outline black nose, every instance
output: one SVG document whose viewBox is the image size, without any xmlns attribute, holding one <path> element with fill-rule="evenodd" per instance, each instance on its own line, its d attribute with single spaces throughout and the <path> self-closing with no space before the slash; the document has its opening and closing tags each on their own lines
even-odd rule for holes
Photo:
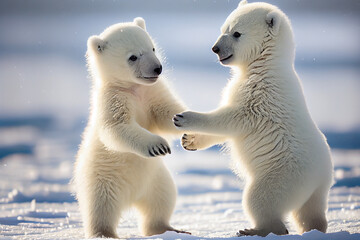
<svg viewBox="0 0 360 240">
<path fill-rule="evenodd" d="M 215 53 L 219 53 L 220 51 L 219 47 L 215 45 L 212 49 L 213 52 Z"/>
<path fill-rule="evenodd" d="M 161 74 L 162 70 L 162 65 L 160 65 L 160 66 L 154 69 L 154 72 L 159 75 Z"/>
</svg>

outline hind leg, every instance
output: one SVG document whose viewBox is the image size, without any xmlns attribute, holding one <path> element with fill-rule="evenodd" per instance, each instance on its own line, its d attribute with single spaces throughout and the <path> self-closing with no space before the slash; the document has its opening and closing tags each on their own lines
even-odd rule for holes
<svg viewBox="0 0 360 240">
<path fill-rule="evenodd" d="M 99 180 L 95 181 L 88 185 L 86 190 L 79 200 L 80 207 L 82 211 L 84 225 L 86 238 L 97 238 L 101 237 L 112 238 L 118 238 L 116 231 L 116 228 L 118 224 L 122 207 L 122 201 L 124 197 L 116 187 L 114 183 L 107 181 L 97 179 Z"/>
<path fill-rule="evenodd" d="M 163 233 L 167 231 L 173 231 L 182 232 L 177 230 L 170 226 L 169 222 L 175 206 L 177 192 L 173 180 L 168 171 L 164 166 L 161 166 L 156 173 L 157 174 L 149 185 L 148 190 L 140 200 L 135 203 L 135 207 L 139 210 L 141 218 L 140 219 L 140 224 L 143 235 L 148 236 L 159 234 Z"/>
<path fill-rule="evenodd" d="M 251 220 L 255 228 L 250 229 L 240 230 L 238 234 L 239 236 L 248 235 L 253 235 L 266 236 L 270 233 L 281 235 L 288 234 L 288 231 L 285 226 L 283 222 L 283 218 L 286 211 L 286 203 L 283 201 L 284 197 L 283 191 L 271 186 L 279 186 L 278 184 L 274 184 L 274 182 L 266 181 L 256 180 L 245 188 L 243 199 L 243 205 L 244 209 L 247 213 Z"/>
<path fill-rule="evenodd" d="M 298 228 L 299 232 L 303 233 L 315 229 L 325 233 L 327 229 L 326 210 L 327 210 L 328 188 L 324 189 L 317 189 L 307 201 L 300 209 L 293 211 L 292 214 Z"/>
</svg>

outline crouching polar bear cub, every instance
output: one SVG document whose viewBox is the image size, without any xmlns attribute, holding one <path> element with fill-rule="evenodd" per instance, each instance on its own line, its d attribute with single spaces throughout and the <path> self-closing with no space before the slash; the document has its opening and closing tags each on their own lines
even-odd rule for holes
<svg viewBox="0 0 360 240">
<path fill-rule="evenodd" d="M 87 53 L 88 67 L 93 79 L 91 106 L 90 116 L 77 157 L 75 167 L 74 182 L 84 224 L 86 237 L 117 237 L 116 228 L 118 224 L 122 210 L 134 205 L 140 211 L 142 234 L 147 235 L 159 234 L 168 230 L 177 231 L 168 224 L 174 208 L 176 197 L 176 189 L 171 176 L 159 156 L 172 153 L 166 140 L 156 133 L 180 134 L 172 122 L 172 116 L 178 112 L 184 111 L 185 107 L 175 98 L 160 75 L 162 68 L 161 64 L 155 53 L 154 44 L 145 29 L 145 21 L 141 18 L 136 18 L 133 22 L 116 24 L 108 28 L 98 36 L 93 36 L 88 39 L 88 49 Z"/>
<path fill-rule="evenodd" d="M 284 224 L 285 215 L 291 211 L 300 232 L 316 229 L 325 232 L 327 228 L 326 214 L 328 193 L 332 182 L 332 163 L 329 148 L 325 138 L 311 118 L 306 106 L 299 79 L 294 69 L 294 45 L 291 25 L 286 15 L 274 6 L 264 3 L 250 3 L 242 1 L 226 20 L 222 27 L 220 36 L 212 49 L 218 56 L 221 63 L 232 68 L 235 74 L 225 90 L 221 107 L 208 113 L 185 112 L 174 117 L 174 124 L 180 129 L 194 132 L 194 134 L 183 136 L 182 142 L 185 149 L 192 150 L 200 149 L 229 140 L 234 158 L 239 165 L 235 172 L 245 172 L 246 184 L 243 197 L 243 206 L 255 228 L 240 231 L 238 235 L 256 235 L 265 236 L 271 232 L 277 234 L 287 234 L 288 232 Z M 199 135 L 195 133 L 204 133 L 210 136 Z"/>
</svg>

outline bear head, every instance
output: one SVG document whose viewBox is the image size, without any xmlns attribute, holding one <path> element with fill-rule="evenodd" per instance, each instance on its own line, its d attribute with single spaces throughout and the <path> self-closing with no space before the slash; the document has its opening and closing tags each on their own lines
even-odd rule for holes
<svg viewBox="0 0 360 240">
<path fill-rule="evenodd" d="M 87 54 L 89 69 L 92 75 L 99 76 L 100 79 L 116 83 L 125 82 L 146 85 L 150 85 L 155 83 L 162 71 L 162 66 L 158 58 L 155 53 L 155 47 L 151 38 L 147 32 L 144 19 L 140 18 L 135 18 L 133 22 L 116 24 L 109 27 L 102 33 L 98 36 L 91 36 L 88 40 L 87 45 L 88 49 Z"/>
<path fill-rule="evenodd" d="M 265 3 L 249 3 L 245 0 L 242 0 L 234 11 L 230 14 L 221 28 L 221 34 L 212 48 L 213 52 L 217 54 L 220 62 L 222 65 L 231 66 L 238 66 L 247 65 L 257 59 L 264 50 L 264 44 L 282 45 L 282 52 L 289 50 L 288 54 L 291 55 L 292 50 L 287 48 L 293 48 L 292 38 L 292 33 L 289 22 L 285 14 L 275 6 Z"/>
</svg>

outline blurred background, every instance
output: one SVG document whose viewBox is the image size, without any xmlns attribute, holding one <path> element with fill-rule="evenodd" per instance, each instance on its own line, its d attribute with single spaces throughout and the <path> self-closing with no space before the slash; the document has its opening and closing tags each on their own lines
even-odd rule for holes
<svg viewBox="0 0 360 240">
<path fill-rule="evenodd" d="M 237 7 L 239 0 L 183 0 L 179 1 L 157 0 L 108 1 L 90 0 L 0 0 L 0 201 L 1 205 L 0 220 L 0 233 L 2 223 L 9 227 L 7 235 L 14 235 L 13 225 L 19 235 L 25 232 L 19 223 L 23 223 L 24 204 L 36 200 L 38 208 L 60 212 L 57 228 L 81 226 L 79 213 L 68 184 L 72 174 L 72 167 L 82 132 L 87 123 L 90 85 L 85 61 L 86 43 L 89 36 L 99 34 L 108 26 L 116 23 L 130 21 L 139 16 L 146 20 L 147 30 L 161 48 L 165 58 L 164 67 L 165 73 L 180 98 L 194 111 L 208 111 L 217 107 L 221 97 L 221 91 L 230 77 L 229 68 L 221 66 L 211 48 L 219 35 L 221 26 L 230 12 Z M 292 23 L 296 45 L 296 56 L 295 67 L 302 81 L 305 97 L 312 117 L 326 136 L 331 147 L 335 163 L 335 177 L 337 182 L 332 190 L 331 221 L 329 225 L 332 231 L 350 228 L 358 232 L 360 201 L 348 194 L 355 190 L 345 188 L 360 187 L 360 0 L 299 0 L 295 1 L 281 0 L 268 0 L 267 2 L 276 5 L 288 15 Z M 184 152 L 176 141 L 173 147 L 176 153 L 165 158 L 178 186 L 180 197 L 175 219 L 181 224 L 196 223 L 207 232 L 209 228 L 197 220 L 186 222 L 190 216 L 198 217 L 192 210 L 207 204 L 203 213 L 209 213 L 209 209 L 214 209 L 214 204 L 223 202 L 233 191 L 236 201 L 235 213 L 240 209 L 241 189 L 239 182 L 228 168 L 229 157 L 220 153 L 216 149 L 192 153 Z M 228 229 L 238 222 L 241 215 L 234 214 L 234 221 L 230 224 L 227 204 L 219 213 L 225 212 L 223 230 L 229 234 L 236 228 Z M 32 231 L 43 234 L 44 230 L 35 227 Z M 130 221 L 128 225 L 132 230 L 135 223 Z M 198 199 L 194 196 L 201 193 L 205 194 Z M 344 205 L 349 214 L 343 215 Z M 204 215 L 205 222 L 209 219 L 209 215 Z M 212 197 L 207 196 L 208 191 L 213 193 Z M 44 201 L 52 205 L 41 205 Z"/>
<path fill-rule="evenodd" d="M 220 33 L 220 27 L 228 15 L 238 4 L 238 0 L 215 1 L 197 0 L 168 1 L 164 0 L 142 1 L 111 1 L 65 0 L 61 1 L 43 0 L 22 1 L 16 0 L 2 0 L 0 6 L 0 130 L 13 126 L 32 126 L 36 129 L 51 128 L 71 129 L 75 143 L 80 141 L 80 133 L 86 124 L 89 104 L 89 92 L 90 82 L 85 63 L 86 41 L 89 36 L 101 33 L 107 26 L 120 22 L 129 21 L 141 15 L 146 21 L 148 31 L 162 49 L 166 57 L 165 71 L 175 90 L 188 106 L 193 110 L 206 111 L 216 108 L 220 98 L 221 92 L 229 77 L 229 69 L 218 64 L 216 55 L 211 52 L 211 48 Z M 302 80 L 306 99 L 312 116 L 319 126 L 326 134 L 332 147 L 360 148 L 360 68 L 360 2 L 356 0 L 337 1 L 333 0 L 320 1 L 304 0 L 293 1 L 277 0 L 268 2 L 276 5 L 288 15 L 292 22 L 297 49 L 295 67 Z M 7 136 L 0 133 L 1 142 L 6 141 Z M 0 157 L 8 151 L 3 149 L 0 153 Z"/>
</svg>

